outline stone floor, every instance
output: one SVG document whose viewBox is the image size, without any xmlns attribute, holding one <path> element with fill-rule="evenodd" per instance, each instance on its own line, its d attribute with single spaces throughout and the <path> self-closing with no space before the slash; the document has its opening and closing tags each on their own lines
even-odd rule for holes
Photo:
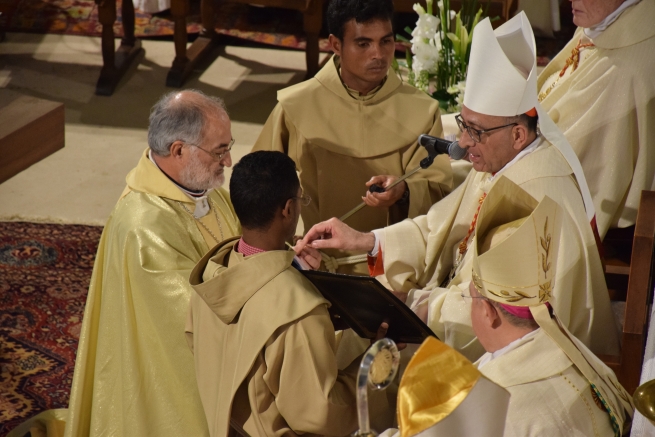
<svg viewBox="0 0 655 437">
<path fill-rule="evenodd" d="M 161 95 L 171 90 L 165 86 L 165 77 L 174 56 L 173 42 L 144 40 L 145 57 L 125 76 L 112 97 L 95 96 L 94 90 L 102 62 L 99 38 L 73 36 L 8 33 L 5 42 L 0 43 L 0 93 L 8 89 L 41 98 L 65 103 L 66 112 L 66 144 L 64 148 L 0 185 L 0 220 L 21 220 L 103 225 L 125 185 L 125 176 L 138 160 L 141 152 L 147 147 L 147 128 L 149 109 Z M 232 156 L 235 161 L 249 151 L 276 102 L 277 90 L 301 81 L 305 73 L 305 52 L 261 47 L 223 46 L 217 48 L 206 63 L 206 69 L 197 72 L 184 85 L 225 99 L 232 121 L 232 132 L 236 141 Z"/>
</svg>

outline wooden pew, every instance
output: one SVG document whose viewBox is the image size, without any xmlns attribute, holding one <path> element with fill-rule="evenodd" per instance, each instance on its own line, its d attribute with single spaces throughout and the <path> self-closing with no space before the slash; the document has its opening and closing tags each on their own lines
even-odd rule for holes
<svg viewBox="0 0 655 437">
<path fill-rule="evenodd" d="M 0 184 L 18 173 L 64 147 L 64 131 L 65 117 L 63 104 L 20 94 L 9 90 L 0 90 Z"/>
</svg>

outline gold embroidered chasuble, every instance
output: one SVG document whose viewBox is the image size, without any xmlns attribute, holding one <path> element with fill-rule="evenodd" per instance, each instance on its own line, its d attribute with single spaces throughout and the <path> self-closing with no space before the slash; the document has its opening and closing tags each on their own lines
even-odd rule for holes
<svg viewBox="0 0 655 437">
<path fill-rule="evenodd" d="M 655 82 L 652 77 L 655 67 L 655 1 L 643 0 L 624 11 L 602 34 L 593 40 L 595 47 L 582 50 L 578 68 L 573 73 L 571 66 L 540 103 L 567 138 L 580 160 L 594 201 L 599 232 L 602 239 L 609 228 L 626 227 L 635 224 L 641 191 L 655 189 L 655 127 Z M 538 85 L 542 93 L 551 87 L 583 34 L 580 27 L 570 42 L 549 64 L 539 76 Z"/>
<path fill-rule="evenodd" d="M 347 435 L 357 428 L 355 392 L 355 382 L 359 361 L 343 371 L 337 370 L 334 328 L 327 310 L 328 303 L 305 277 L 291 266 L 294 251 L 270 251 L 245 257 L 233 249 L 238 240 L 233 238 L 216 247 L 203 257 L 191 274 L 190 282 L 196 291 L 191 298 L 186 327 L 189 344 L 193 350 L 198 385 L 211 437 L 227 437 L 230 422 L 253 436 L 310 435 Z"/>
<path fill-rule="evenodd" d="M 428 324 L 440 339 L 474 361 L 485 352 L 472 331 L 470 315 L 470 304 L 460 294 L 468 289 L 472 268 L 472 251 L 468 249 L 453 278 L 446 288 L 442 287 L 453 267 L 459 244 L 465 237 L 478 207 L 480 197 L 491 189 L 497 178 L 489 182 L 490 174 L 472 170 L 464 183 L 449 195 L 431 208 L 428 214 L 387 227 L 380 233 L 385 275 L 392 288 L 410 292 L 406 303 L 414 309 L 423 298 L 429 303 Z M 618 353 L 618 340 L 599 254 L 577 185 L 568 164 L 556 148 L 541 138 L 538 147 L 501 173 L 539 201 L 546 195 L 560 204 L 566 212 L 561 237 L 557 268 L 558 273 L 551 303 L 562 322 L 596 354 Z M 475 240 L 475 234 L 468 241 L 469 249 Z"/>
<path fill-rule="evenodd" d="M 351 96 L 342 83 L 334 61 L 329 61 L 314 78 L 282 90 L 278 92 L 278 103 L 269 117 L 252 150 L 278 150 L 287 154 L 295 161 L 303 188 L 312 198 L 311 205 L 302 209 L 302 218 L 306 230 L 318 222 L 343 215 L 359 203 L 366 190 L 365 184 L 372 176 L 389 174 L 399 176 L 416 168 L 427 153 L 417 142 L 418 135 L 425 133 L 435 136 L 443 136 L 438 102 L 415 88 L 401 82 L 391 69 L 385 82 L 372 98 L 358 99 Z M 441 199 L 452 188 L 452 174 L 448 156 L 442 155 L 426 170 L 422 170 L 407 180 L 409 191 L 409 217 L 414 217 L 427 212 L 433 203 Z M 382 209 L 366 207 L 347 220 L 348 225 L 362 231 L 370 231 L 403 218 L 394 205 L 388 212 Z M 341 266 L 338 272 L 367 274 L 366 262 L 355 267 Z M 353 255 L 343 251 L 325 251 L 335 257 Z"/>
<path fill-rule="evenodd" d="M 184 323 L 192 290 L 188 283 L 188 277 L 195 264 L 215 243 L 214 238 L 206 239 L 195 219 L 180 206 L 179 201 L 193 211 L 194 203 L 149 160 L 145 151 L 136 167 L 127 175 L 127 187 L 108 220 L 101 238 L 90 286 L 80 335 L 65 436 L 206 436 L 208 432 L 193 371 L 193 357 L 184 339 Z M 210 193 L 213 207 L 217 206 L 225 238 L 240 235 L 240 227 L 226 191 L 222 189 Z M 221 234 L 212 212 L 205 217 L 207 226 L 217 235 Z"/>
<path fill-rule="evenodd" d="M 565 437 L 575 436 L 584 437 L 611 437 L 615 435 L 611 424 L 609 415 L 598 398 L 592 391 L 590 383 L 556 343 L 551 340 L 543 330 L 539 329 L 534 336 L 529 336 L 519 341 L 515 348 L 495 358 L 479 368 L 480 372 L 492 381 L 508 390 L 511 394 L 504 435 L 506 437 L 558 436 Z M 617 389 L 607 376 L 613 372 L 606 366 L 583 345 L 578 342 L 576 347 L 581 350 L 594 367 L 600 370 L 599 377 L 604 379 L 612 391 L 604 394 L 606 401 L 619 406 L 623 405 L 620 397 L 628 395 L 624 390 Z"/>
</svg>

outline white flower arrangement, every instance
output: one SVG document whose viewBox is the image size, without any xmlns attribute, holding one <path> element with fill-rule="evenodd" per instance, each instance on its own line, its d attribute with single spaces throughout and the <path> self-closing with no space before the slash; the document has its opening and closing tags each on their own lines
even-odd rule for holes
<svg viewBox="0 0 655 437">
<path fill-rule="evenodd" d="M 411 41 L 398 34 L 398 39 L 412 45 L 407 51 L 405 66 L 409 71 L 407 82 L 439 100 L 443 110 L 447 112 L 455 112 L 461 109 L 473 30 L 483 14 L 481 7 L 476 12 L 477 0 L 462 0 L 462 11 L 456 13 L 450 9 L 450 0 L 437 1 L 437 12 L 433 15 L 433 0 L 427 0 L 426 10 L 418 3 L 412 7 L 419 17 L 414 29 L 405 29 L 411 36 Z"/>
</svg>

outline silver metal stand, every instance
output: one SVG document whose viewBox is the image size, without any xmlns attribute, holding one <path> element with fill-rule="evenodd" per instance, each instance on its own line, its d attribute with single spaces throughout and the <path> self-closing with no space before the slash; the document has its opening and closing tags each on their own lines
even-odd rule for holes
<svg viewBox="0 0 655 437">
<path fill-rule="evenodd" d="M 359 370 L 357 380 L 357 405 L 359 424 L 359 430 L 353 434 L 353 437 L 374 437 L 379 434 L 370 428 L 368 402 L 368 388 L 375 390 L 382 390 L 388 387 L 394 379 L 398 370 L 400 359 L 400 355 L 396 345 L 391 339 L 385 338 L 373 344 L 364 355 Z"/>
</svg>

